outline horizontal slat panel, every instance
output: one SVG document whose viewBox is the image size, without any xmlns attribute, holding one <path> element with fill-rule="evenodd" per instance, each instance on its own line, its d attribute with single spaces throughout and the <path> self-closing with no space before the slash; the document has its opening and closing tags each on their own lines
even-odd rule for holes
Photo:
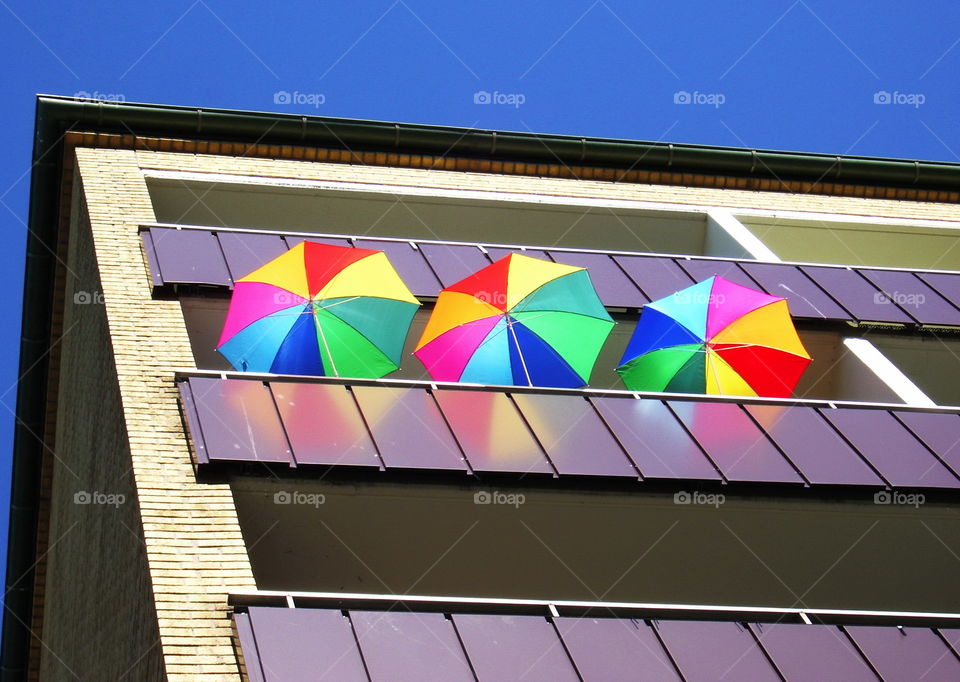
<svg viewBox="0 0 960 682">
<path fill-rule="evenodd" d="M 223 461 L 256 461 L 318 465 L 334 465 L 513 473 L 559 473 L 560 477 L 585 475 L 670 480 L 722 480 L 719 471 L 731 482 L 801 483 L 797 470 L 813 485 L 890 485 L 929 488 L 960 488 L 960 480 L 936 456 L 960 470 L 960 414 L 882 410 L 846 407 L 829 410 L 808 406 L 763 405 L 624 397 L 525 392 L 485 391 L 368 385 L 348 387 L 340 384 L 277 379 L 270 381 L 193 377 L 180 382 L 184 413 L 199 463 Z"/>
<path fill-rule="evenodd" d="M 474 614 L 457 614 L 452 617 L 480 682 L 499 682 L 509 680 L 521 680 L 533 682 L 577 682 L 579 678 L 551 623 L 539 616 L 493 616 Z"/>
<path fill-rule="evenodd" d="M 720 276 L 743 286 L 756 289 L 757 285 L 739 266 L 736 262 L 699 259 L 677 259 L 677 263 L 684 269 L 691 278 L 698 282 L 706 280 L 713 276 Z"/>
<path fill-rule="evenodd" d="M 614 259 L 640 288 L 647 298 L 653 301 L 664 297 L 693 284 L 693 280 L 681 269 L 673 259 L 662 257 L 632 256 L 615 256 Z"/>
<path fill-rule="evenodd" d="M 866 457 L 891 485 L 911 487 L 957 487 L 958 479 L 935 458 L 908 429 L 889 412 L 882 410 L 856 409 L 825 409 L 821 412 L 835 425 L 843 436 Z"/>
<path fill-rule="evenodd" d="M 766 405 L 749 405 L 745 408 L 811 484 L 840 484 L 881 486 L 885 484 L 816 411 L 806 407 Z"/>
<path fill-rule="evenodd" d="M 707 454 L 729 481 L 801 483 L 802 479 L 737 404 L 724 403 L 670 401 L 669 405 Z"/>
<path fill-rule="evenodd" d="M 613 437 L 590 403 L 582 397 L 551 394 L 544 395 L 521 393 L 514 396 L 516 403 L 560 474 L 637 477 L 637 473 L 619 444 Z"/>
<path fill-rule="evenodd" d="M 208 284 L 222 286 L 232 286 L 232 280 L 215 234 L 209 231 L 195 230 L 180 230 L 169 228 L 151 228 L 150 233 L 157 261 L 164 283 L 179 283 Z"/>
<path fill-rule="evenodd" d="M 275 406 L 268 388 L 262 382 L 254 381 L 192 377 L 188 381 L 199 421 L 207 455 L 211 461 L 245 461 L 281 463 L 292 463 L 292 456 Z"/>
<path fill-rule="evenodd" d="M 941 638 L 930 628 L 902 628 L 859 626 L 846 626 L 846 630 L 860 649 L 881 675 L 886 682 L 943 681 L 960 680 L 960 662 Z"/>
<path fill-rule="evenodd" d="M 801 269 L 809 276 L 826 292 L 861 321 L 911 323 L 912 319 L 897 306 L 885 298 L 881 292 L 857 272 L 849 269 L 812 266 L 802 266 Z"/>
<path fill-rule="evenodd" d="M 257 650 L 255 656 L 247 656 L 246 647 L 244 651 L 248 666 L 258 658 L 266 682 L 291 682 L 313 680 L 323 680 L 333 682 L 364 682 L 368 680 L 349 620 L 340 611 L 321 609 L 283 609 L 263 607 L 250 607 L 249 614 Z"/>
<path fill-rule="evenodd" d="M 776 264 L 742 262 L 743 269 L 769 294 L 786 298 L 791 314 L 798 317 L 829 319 L 851 319 L 851 316 L 796 266 Z"/>
<path fill-rule="evenodd" d="M 960 274 L 948 273 L 918 273 L 917 276 L 943 296 L 947 300 L 956 307 L 960 308 Z"/>
<path fill-rule="evenodd" d="M 846 682 L 877 682 L 876 676 L 845 635 L 837 627 L 826 625 L 814 626 L 810 625 L 777 623 L 773 624 L 754 624 L 750 625 L 775 664 L 788 680 L 819 682 L 827 680 L 842 680 Z"/>
<path fill-rule="evenodd" d="M 421 251 L 415 248 L 406 242 L 399 242 L 376 240 L 362 240 L 355 242 L 358 248 L 383 250 L 392 264 L 411 291 L 417 296 L 436 296 L 441 287 L 439 281 L 430 268 Z"/>
<path fill-rule="evenodd" d="M 716 480 L 722 479 L 700 448 L 662 401 L 645 399 L 641 400 L 599 397 L 590 399 L 645 478 L 672 479 Z"/>
<path fill-rule="evenodd" d="M 750 632 L 739 623 L 694 621 L 655 621 L 655 626 L 686 680 L 693 682 L 727 679 L 732 680 L 748 680 L 752 682 L 778 682 L 780 678 L 757 646 Z"/>
<path fill-rule="evenodd" d="M 501 393 L 491 392 L 470 392 L 451 390 L 437 390 L 434 394 L 448 422 L 473 469 L 479 472 L 494 471 L 554 473 L 548 461 L 509 397 Z"/>
<path fill-rule="evenodd" d="M 223 232 L 218 234 L 218 239 L 228 267 L 230 274 L 234 281 L 246 276 L 267 262 L 287 251 L 288 247 L 283 237 L 277 234 Z"/>
<path fill-rule="evenodd" d="M 433 298 L 442 289 L 512 252 L 586 267 L 604 304 L 611 307 L 638 307 L 687 287 L 716 273 L 746 286 L 762 288 L 771 294 L 788 298 L 793 316 L 814 318 L 869 321 L 909 323 L 914 319 L 899 306 L 889 303 L 880 291 L 899 286 L 895 291 L 923 294 L 922 302 L 915 305 L 914 317 L 926 324 L 960 325 L 960 273 L 911 273 L 870 268 L 845 268 L 642 255 L 607 254 L 589 251 L 551 251 L 489 246 L 483 250 L 475 245 L 392 241 L 375 238 L 351 240 L 324 236 L 308 237 L 270 232 L 256 233 L 153 227 L 143 231 L 144 250 L 153 285 L 174 284 L 201 284 L 230 287 L 232 282 L 278 254 L 277 243 L 291 247 L 307 239 L 323 243 L 384 250 L 414 295 Z"/>
<path fill-rule="evenodd" d="M 301 682 L 309 680 L 367 680 L 364 666 L 372 682 L 406 682 L 436 680 L 528 680 L 550 682 L 569 680 L 648 680 L 653 682 L 739 680 L 754 682 L 849 680 L 878 681 L 871 663 L 885 681 L 960 680 L 960 661 L 948 642 L 956 641 L 958 630 L 887 626 L 843 626 L 812 624 L 674 620 L 646 621 L 621 617 L 584 617 L 471 613 L 414 612 L 395 610 L 349 610 L 318 608 L 249 607 L 249 614 L 234 614 L 250 680 Z"/>
<path fill-rule="evenodd" d="M 471 245 L 446 245 L 423 243 L 420 248 L 435 273 L 444 287 L 450 286 L 490 264 L 490 260 L 478 247 Z"/>
<path fill-rule="evenodd" d="M 934 325 L 960 325 L 960 311 L 951 305 L 924 282 L 912 273 L 899 271 L 861 269 L 860 272 L 886 295 L 887 300 L 895 303 L 920 323 Z"/>
<path fill-rule="evenodd" d="M 652 629 L 644 621 L 607 618 L 581 618 L 563 617 L 555 620 L 556 626 L 582 677 L 586 680 L 622 680 L 641 679 L 647 682 L 679 682 L 681 679 Z"/>
<path fill-rule="evenodd" d="M 549 253 L 553 260 L 559 263 L 587 268 L 589 276 L 600 298 L 606 306 L 619 307 L 642 307 L 647 301 L 646 297 L 610 256 L 603 254 L 558 251 Z"/>
<path fill-rule="evenodd" d="M 356 386 L 353 391 L 365 420 L 369 427 L 386 467 L 466 470 L 461 453 L 431 395 L 424 390 L 389 387 Z"/>
<path fill-rule="evenodd" d="M 363 658 L 373 682 L 472 682 L 474 678 L 451 621 L 438 613 L 351 611 L 350 616 Z"/>
</svg>

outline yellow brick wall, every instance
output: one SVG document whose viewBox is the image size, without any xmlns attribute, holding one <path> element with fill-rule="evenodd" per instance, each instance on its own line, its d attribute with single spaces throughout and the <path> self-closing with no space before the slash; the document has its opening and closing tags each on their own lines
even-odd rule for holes
<svg viewBox="0 0 960 682">
<path fill-rule="evenodd" d="M 45 617 L 40 634 L 39 680 L 163 680 L 163 672 L 135 486 L 130 473 L 130 454 L 104 307 L 100 302 L 100 286 L 89 229 L 82 210 L 71 240 L 67 284 L 56 440 L 57 446 L 48 454 L 54 458 L 49 537 L 44 592 Z"/>
<path fill-rule="evenodd" d="M 268 177 L 385 184 L 389 185 L 522 193 L 591 198 L 628 200 L 768 210 L 821 212 L 854 215 L 912 219 L 960 220 L 960 205 L 941 203 L 709 188 L 610 182 L 407 168 L 395 168 L 346 164 L 145 151 L 137 151 L 137 162 L 145 169 L 207 172 Z"/>
<path fill-rule="evenodd" d="M 90 228 L 96 253 L 123 414 L 129 441 L 129 465 L 140 506 L 143 540 L 155 602 L 162 655 L 169 680 L 239 680 L 226 598 L 229 592 L 254 590 L 255 586 L 228 485 L 197 483 L 182 425 L 172 369 L 193 367 L 193 358 L 179 303 L 152 299 L 137 226 L 154 218 L 145 184 L 132 150 L 76 149 L 77 166 L 89 208 Z"/>
</svg>

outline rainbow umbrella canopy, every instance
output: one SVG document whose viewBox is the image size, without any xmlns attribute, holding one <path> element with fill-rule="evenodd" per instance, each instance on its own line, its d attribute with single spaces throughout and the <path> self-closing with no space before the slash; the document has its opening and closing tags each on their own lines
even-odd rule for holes
<svg viewBox="0 0 960 682">
<path fill-rule="evenodd" d="M 397 369 L 412 318 L 419 305 L 382 251 L 346 247 L 304 241 L 237 281 L 217 349 L 237 369 L 243 371 L 325 376 L 379 378 Z"/>
<path fill-rule="evenodd" d="M 671 295 L 646 305 L 617 370 L 629 390 L 779 397 L 788 397 L 811 359 L 799 338 L 790 315 L 786 300 L 734 283 L 717 275 Z"/>
<path fill-rule="evenodd" d="M 585 269 L 512 253 L 442 291 L 414 352 L 435 380 L 504 385 L 579 387 L 587 383 L 598 354 L 614 323 L 600 301 Z"/>
</svg>

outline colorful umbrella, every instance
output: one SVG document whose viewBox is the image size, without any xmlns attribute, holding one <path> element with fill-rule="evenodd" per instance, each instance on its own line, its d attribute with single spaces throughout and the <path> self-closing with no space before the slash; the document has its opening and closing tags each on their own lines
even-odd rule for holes
<svg viewBox="0 0 960 682">
<path fill-rule="evenodd" d="M 617 370 L 629 390 L 781 397 L 788 397 L 811 359 L 798 337 L 785 300 L 735 283 L 716 276 L 646 305 Z"/>
<path fill-rule="evenodd" d="M 434 379 L 501 385 L 580 387 L 587 383 L 598 354 L 614 323 L 600 301 L 585 269 L 512 253 L 442 291 L 415 351 Z"/>
<path fill-rule="evenodd" d="M 378 378 L 398 369 L 406 335 L 419 303 L 402 281 L 382 251 L 345 247 L 305 241 L 237 281 L 217 349 L 239 371 Z"/>
</svg>

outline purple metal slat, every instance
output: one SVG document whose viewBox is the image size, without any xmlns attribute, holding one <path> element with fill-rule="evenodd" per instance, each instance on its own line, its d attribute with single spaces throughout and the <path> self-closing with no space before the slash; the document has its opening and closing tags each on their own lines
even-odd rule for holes
<svg viewBox="0 0 960 682">
<path fill-rule="evenodd" d="M 585 680 L 622 680 L 641 679 L 647 682 L 679 682 L 681 679 L 652 629 L 642 620 L 607 618 L 598 619 L 565 617 L 556 619 L 556 626 L 578 670 Z"/>
<path fill-rule="evenodd" d="M 352 389 L 386 467 L 400 468 L 444 469 L 466 471 L 466 466 L 461 453 L 451 433 L 431 395 L 424 390 L 387 387 L 356 386 Z"/>
<path fill-rule="evenodd" d="M 292 455 L 275 406 L 267 387 L 261 381 L 200 377 L 190 377 L 189 382 L 208 455 L 211 461 L 251 461 L 293 463 Z"/>
<path fill-rule="evenodd" d="M 818 285 L 861 321 L 911 323 L 912 319 L 897 306 L 891 302 L 868 281 L 852 269 L 811 266 L 800 266 L 802 271 L 812 278 Z"/>
<path fill-rule="evenodd" d="M 356 404 L 347 387 L 335 384 L 301 383 L 273 381 L 270 385 L 285 430 L 290 442 L 295 460 L 299 464 L 345 465 L 379 467 L 380 463 L 376 450 Z"/>
<path fill-rule="evenodd" d="M 780 682 L 779 677 L 754 640 L 750 632 L 738 623 L 697 621 L 655 621 L 654 625 L 660 634 L 667 648 L 688 682 L 707 682 L 747 680 L 751 682 Z"/>
<path fill-rule="evenodd" d="M 185 283 L 218 285 L 228 287 L 233 284 L 216 236 L 213 232 L 205 230 L 162 228 L 151 228 L 151 235 L 159 267 L 164 283 Z"/>
<path fill-rule="evenodd" d="M 894 415 L 903 423 L 943 461 L 956 473 L 960 475 L 960 415 L 947 413 L 940 413 L 897 411 Z"/>
<path fill-rule="evenodd" d="M 618 263 L 643 292 L 646 297 L 652 301 L 668 296 L 693 284 L 693 280 L 685 272 L 673 259 L 662 257 L 628 256 L 613 256 L 614 260 Z"/>
<path fill-rule="evenodd" d="M 627 399 L 607 397 L 593 397 L 592 402 L 645 478 L 674 479 L 720 480 L 719 474 L 700 448 L 662 401 L 649 399 Z"/>
<path fill-rule="evenodd" d="M 960 679 L 960 663 L 945 643 L 929 628 L 907 628 L 856 626 L 846 626 L 846 630 L 886 682 L 954 682 Z"/>
<path fill-rule="evenodd" d="M 258 607 L 249 607 L 249 614 L 266 682 L 303 682 L 326 679 L 331 682 L 367 682 L 368 680 L 349 620 L 338 610 Z"/>
<path fill-rule="evenodd" d="M 877 682 L 877 678 L 859 653 L 842 632 L 833 625 L 779 624 L 749 624 L 761 643 L 779 669 L 790 682 L 823 682 L 827 680 L 842 680 L 846 682 L 866 681 Z"/>
<path fill-rule="evenodd" d="M 151 234 L 149 229 L 141 231 L 141 237 L 144 248 L 144 251 L 152 284 L 155 287 L 162 286 L 164 282 L 161 274 L 155 248 Z"/>
<path fill-rule="evenodd" d="M 956 628 L 937 628 L 937 631 L 943 638 L 956 656 L 960 657 L 960 629 Z"/>
<path fill-rule="evenodd" d="M 757 285 L 735 262 L 694 259 L 686 260 L 677 258 L 677 263 L 697 282 L 703 281 L 712 276 L 717 275 L 746 287 L 756 289 Z"/>
<path fill-rule="evenodd" d="M 480 472 L 553 473 L 552 469 L 514 405 L 506 395 L 493 392 L 446 390 L 434 391 L 435 397 L 473 469 Z"/>
<path fill-rule="evenodd" d="M 421 251 L 412 247 L 409 242 L 401 242 L 361 239 L 356 242 L 357 248 L 376 249 L 384 251 L 392 264 L 406 284 L 417 297 L 436 297 L 442 287 L 439 281 L 431 269 Z"/>
<path fill-rule="evenodd" d="M 206 446 L 203 438 L 203 434 L 189 382 L 185 380 L 179 380 L 178 385 L 180 392 L 184 416 L 192 443 L 193 443 L 195 456 L 198 463 L 206 463 L 210 462 L 207 452 Z"/>
<path fill-rule="evenodd" d="M 284 238 L 278 234 L 220 232 L 217 236 L 230 273 L 234 281 L 241 279 L 269 261 L 288 251 Z"/>
<path fill-rule="evenodd" d="M 638 477 L 637 472 L 622 449 L 588 401 L 581 397 L 555 394 L 531 394 L 517 393 L 512 397 L 560 474 L 575 475 L 590 475 Z"/>
<path fill-rule="evenodd" d="M 802 406 L 746 405 L 747 410 L 776 444 L 792 461 L 812 484 L 836 484 L 881 486 L 885 484 L 856 453 L 814 409 Z"/>
<path fill-rule="evenodd" d="M 741 263 L 741 267 L 769 294 L 786 298 L 792 315 L 798 317 L 847 320 L 852 317 L 796 266 L 764 263 Z"/>
<path fill-rule="evenodd" d="M 474 677 L 450 620 L 438 613 L 389 612 L 378 611 L 350 611 L 350 617 L 372 682 L 454 682 L 458 680 L 473 681 Z"/>
<path fill-rule="evenodd" d="M 294 247 L 304 241 L 308 241 L 325 244 L 347 247 L 352 247 L 353 245 L 349 239 L 341 238 L 316 236 L 304 237 L 305 236 L 283 235 L 283 238 L 286 243 L 288 249 Z"/>
<path fill-rule="evenodd" d="M 940 295 L 912 273 L 903 271 L 877 270 L 860 269 L 860 273 L 869 280 L 885 294 L 888 299 L 896 303 L 912 317 L 922 324 L 939 325 L 960 325 L 960 312 L 945 300 Z"/>
<path fill-rule="evenodd" d="M 640 307 L 649 301 L 631 279 L 627 277 L 617 264 L 609 255 L 593 253 L 585 253 L 557 251 L 549 253 L 553 260 L 560 263 L 587 268 L 591 280 L 601 300 L 605 306 L 618 307 Z"/>
<path fill-rule="evenodd" d="M 242 652 L 246 677 L 251 682 L 265 682 L 260 658 L 248 613 L 235 613 L 233 617 Z"/>
<path fill-rule="evenodd" d="M 918 273 L 916 275 L 956 307 L 960 307 L 960 274 L 948 273 Z"/>
<path fill-rule="evenodd" d="M 526 682 L 577 682 L 579 678 L 553 627 L 545 618 L 537 616 L 504 616 L 473 614 L 455 614 L 453 618 L 462 642 L 480 682 L 502 682 L 508 680 L 522 680 Z"/>
<path fill-rule="evenodd" d="M 426 243 L 422 243 L 418 246 L 445 288 L 469 276 L 490 264 L 490 260 L 478 247 L 471 245 L 446 245 Z"/>
<path fill-rule="evenodd" d="M 909 430 L 888 411 L 853 408 L 825 409 L 821 412 L 835 425 L 844 437 L 866 457 L 882 476 L 894 486 L 917 487 L 938 487 L 953 488 L 960 487 L 960 481 L 933 456 Z"/>
<path fill-rule="evenodd" d="M 550 256 L 543 250 L 536 250 L 530 249 L 526 250 L 520 249 L 514 249 L 502 247 L 491 247 L 487 246 L 486 251 L 491 261 L 495 262 L 506 256 L 514 253 L 544 260 L 551 260 Z"/>
<path fill-rule="evenodd" d="M 669 405 L 707 454 L 716 464 L 726 478 L 732 481 L 751 481 L 801 483 L 801 479 L 790 465 L 737 404 L 684 401 L 668 401 Z"/>
</svg>

